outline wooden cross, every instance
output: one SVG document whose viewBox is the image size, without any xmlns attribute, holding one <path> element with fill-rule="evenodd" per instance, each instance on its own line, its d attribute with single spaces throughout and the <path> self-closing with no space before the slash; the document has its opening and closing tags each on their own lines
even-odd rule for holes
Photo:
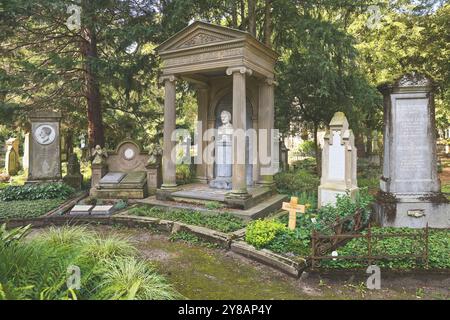
<svg viewBox="0 0 450 320">
<path fill-rule="evenodd" d="M 294 230 L 296 226 L 296 216 L 297 212 L 304 213 L 305 213 L 306 209 L 309 205 L 299 205 L 298 202 L 298 198 L 296 197 L 291 197 L 291 201 L 289 202 L 283 202 L 282 207 L 282 209 L 288 211 L 289 213 L 289 220 L 288 227 L 290 230 Z"/>
</svg>

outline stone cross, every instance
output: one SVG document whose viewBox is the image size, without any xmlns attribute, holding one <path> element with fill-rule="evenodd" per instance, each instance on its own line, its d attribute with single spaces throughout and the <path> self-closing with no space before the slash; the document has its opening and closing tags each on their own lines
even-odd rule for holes
<svg viewBox="0 0 450 320">
<path fill-rule="evenodd" d="M 298 198 L 296 197 L 291 197 L 291 201 L 289 202 L 283 202 L 282 209 L 288 211 L 289 213 L 289 220 L 288 227 L 290 230 L 294 230 L 296 226 L 296 212 L 305 213 L 306 209 L 308 205 L 302 205 L 298 204 Z"/>
</svg>

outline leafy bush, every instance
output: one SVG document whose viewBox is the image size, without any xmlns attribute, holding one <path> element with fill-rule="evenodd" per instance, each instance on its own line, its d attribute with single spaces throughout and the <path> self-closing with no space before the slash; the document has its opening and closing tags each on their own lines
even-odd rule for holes
<svg viewBox="0 0 450 320">
<path fill-rule="evenodd" d="M 100 285 L 102 289 L 96 297 L 101 299 L 126 300 L 170 300 L 174 298 L 175 294 L 172 288 L 161 275 L 157 274 L 152 267 L 144 262 L 131 257 L 122 257 L 112 260 L 108 260 L 103 264 L 104 275 Z"/>
<path fill-rule="evenodd" d="M 308 140 L 306 141 L 305 141 L 298 146 L 298 150 L 301 156 L 308 157 L 315 157 L 315 145 L 314 141 Z"/>
<path fill-rule="evenodd" d="M 143 261 L 139 261 L 134 256 L 136 252 L 127 240 L 118 238 L 102 238 L 96 233 L 81 227 L 64 227 L 59 230 L 55 228 L 50 229 L 30 240 L 24 241 L 15 241 L 13 245 L 6 245 L 5 241 L 0 241 L 0 299 L 49 299 L 53 300 L 78 298 L 83 299 L 172 299 L 180 297 L 161 275 L 156 273 L 154 267 Z M 66 289 L 67 271 L 68 266 L 78 266 L 82 272 L 80 289 Z"/>
<path fill-rule="evenodd" d="M 54 209 L 60 206 L 66 200 L 60 199 L 43 199 L 39 200 L 4 201 L 0 201 L 0 219 L 28 218 L 32 218 L 41 216 Z"/>
<path fill-rule="evenodd" d="M 276 236 L 281 233 L 286 232 L 287 229 L 285 224 L 275 220 L 257 220 L 252 222 L 247 226 L 245 240 L 246 238 L 246 242 L 252 245 L 257 248 L 261 248 L 266 246 L 275 239 Z"/>
<path fill-rule="evenodd" d="M 275 221 L 285 228 L 276 229 L 276 232 L 270 232 L 273 220 L 264 220 L 260 222 L 252 222 L 247 229 L 246 241 L 258 248 L 267 248 L 275 252 L 282 253 L 290 253 L 303 256 L 310 255 L 310 250 L 311 234 L 313 230 L 324 232 L 330 224 L 334 224 L 337 218 L 342 218 L 354 214 L 358 209 L 362 211 L 364 222 L 367 222 L 371 213 L 370 208 L 373 198 L 368 194 L 367 190 L 362 189 L 355 202 L 347 195 L 337 197 L 336 206 L 327 205 L 318 210 L 312 207 L 307 210 L 305 214 L 301 213 L 297 214 L 297 222 L 295 230 L 290 230 L 286 227 L 288 222 L 288 216 L 284 215 Z M 298 203 L 306 203 L 307 195 Z"/>
<path fill-rule="evenodd" d="M 281 193 L 292 195 L 304 192 L 311 193 L 316 193 L 320 182 L 318 175 L 310 172 L 310 171 L 303 169 L 299 169 L 294 171 L 281 172 L 276 174 L 275 179 L 277 190 Z"/>
<path fill-rule="evenodd" d="M 296 161 L 293 162 L 291 166 L 295 169 L 293 170 L 306 170 L 312 173 L 318 172 L 317 171 L 316 159 L 312 157 L 309 158 L 306 158 L 302 160 Z"/>
<path fill-rule="evenodd" d="M 176 166 L 176 178 L 177 184 L 182 184 L 180 185 L 191 183 L 193 180 L 193 174 L 191 170 L 191 166 L 187 164 L 180 164 Z"/>
<path fill-rule="evenodd" d="M 66 199 L 72 195 L 76 191 L 72 188 L 62 183 L 46 183 L 44 184 L 33 184 L 22 186 L 10 186 L 1 190 L 0 191 L 0 200 L 3 201 L 29 200 L 48 199 L 53 199 L 60 198 Z"/>
<path fill-rule="evenodd" d="M 191 210 L 168 210 L 156 207 L 149 208 L 147 207 L 137 207 L 131 209 L 128 213 L 132 215 L 153 217 L 168 220 L 182 222 L 188 224 L 207 227 L 216 230 L 223 232 L 232 232 L 244 228 L 245 224 L 243 220 L 230 214 L 226 213 L 215 214 L 213 215 Z"/>
</svg>

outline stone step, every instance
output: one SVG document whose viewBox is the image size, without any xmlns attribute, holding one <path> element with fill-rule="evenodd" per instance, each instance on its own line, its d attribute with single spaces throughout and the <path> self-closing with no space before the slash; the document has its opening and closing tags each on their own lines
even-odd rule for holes
<svg viewBox="0 0 450 320">
<path fill-rule="evenodd" d="M 261 218 L 265 217 L 281 208 L 284 201 L 288 201 L 288 196 L 280 194 L 276 194 L 258 203 L 254 206 L 249 209 L 245 210 L 233 210 L 231 213 L 246 220 L 252 220 Z"/>
</svg>

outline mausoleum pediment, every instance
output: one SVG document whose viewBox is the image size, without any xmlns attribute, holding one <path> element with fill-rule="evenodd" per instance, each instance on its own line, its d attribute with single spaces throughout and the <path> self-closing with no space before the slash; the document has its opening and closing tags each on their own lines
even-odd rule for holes
<svg viewBox="0 0 450 320">
<path fill-rule="evenodd" d="M 247 32 L 232 29 L 199 21 L 198 20 L 184 29 L 174 36 L 170 38 L 160 45 L 157 49 L 159 52 L 190 48 L 233 40 L 242 39 L 249 35 Z"/>
</svg>

